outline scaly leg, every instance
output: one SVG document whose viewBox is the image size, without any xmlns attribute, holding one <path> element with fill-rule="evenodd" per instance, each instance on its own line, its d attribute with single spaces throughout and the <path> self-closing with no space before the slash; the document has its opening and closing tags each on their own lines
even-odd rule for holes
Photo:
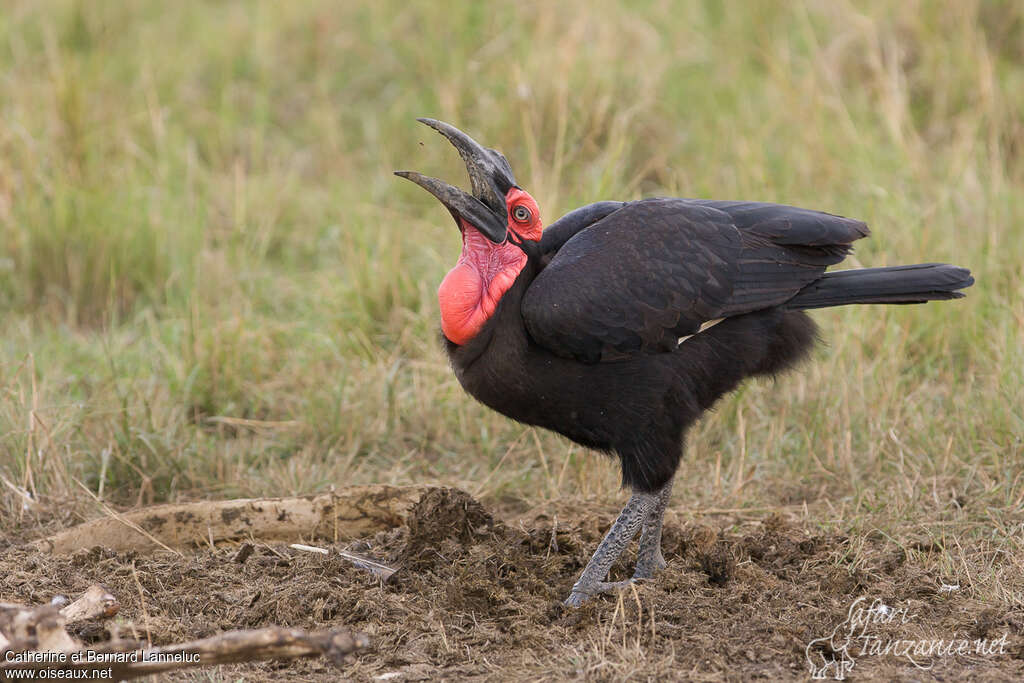
<svg viewBox="0 0 1024 683">
<path fill-rule="evenodd" d="M 673 480 L 669 480 L 657 494 L 658 499 L 657 504 L 643 525 L 640 539 L 636 566 L 632 580 L 653 578 L 653 574 L 667 566 L 661 550 L 661 543 L 663 516 L 671 495 Z"/>
<path fill-rule="evenodd" d="M 579 606 L 592 595 L 628 585 L 629 581 L 608 583 L 604 581 L 611 566 L 640 529 L 647 524 L 661 503 L 662 490 L 655 493 L 634 492 L 611 528 L 602 541 L 574 586 L 565 604 L 574 607 Z M 657 546 L 660 554 L 660 523 L 658 529 Z M 648 533 L 649 545 L 652 538 Z"/>
</svg>

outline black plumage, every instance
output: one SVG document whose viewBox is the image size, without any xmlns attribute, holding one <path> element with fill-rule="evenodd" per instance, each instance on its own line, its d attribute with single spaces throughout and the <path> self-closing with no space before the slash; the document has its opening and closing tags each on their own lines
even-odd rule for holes
<svg viewBox="0 0 1024 683">
<path fill-rule="evenodd" d="M 498 216 L 508 211 L 507 237 L 487 235 L 501 250 L 513 243 L 527 258 L 480 328 L 464 344 L 444 340 L 454 370 L 466 392 L 507 417 L 555 431 L 584 446 L 615 455 L 621 462 L 623 481 L 635 494 L 573 589 L 570 605 L 609 586 L 602 581 L 612 561 L 636 531 L 643 529 L 635 578 L 645 578 L 664 564 L 660 550 L 661 516 L 682 454 L 685 431 L 722 396 L 748 377 L 777 374 L 806 357 L 816 339 L 816 326 L 803 309 L 858 303 L 911 303 L 956 298 L 974 281 L 966 269 L 938 263 L 825 273 L 849 254 L 853 242 L 870 234 L 865 223 L 835 215 L 775 204 L 666 198 L 592 204 L 569 213 L 534 238 L 523 237 L 499 191 L 488 190 L 479 197 Z M 432 188 L 432 178 L 421 184 L 447 203 L 452 187 Z M 457 138 L 461 151 L 477 145 L 467 136 Z M 450 138 L 465 135 L 451 127 L 439 130 Z M 513 183 L 505 198 L 525 196 Z"/>
<path fill-rule="evenodd" d="M 531 335 L 549 350 L 588 362 L 618 358 L 635 353 L 661 353 L 675 351 L 679 337 L 694 334 L 709 320 L 742 314 L 785 303 L 801 289 L 821 277 L 826 268 L 843 260 L 853 241 L 869 233 L 863 222 L 780 205 L 674 199 L 651 199 L 629 203 L 582 229 L 549 254 L 548 263 L 527 291 L 522 304 L 524 320 Z"/>
</svg>

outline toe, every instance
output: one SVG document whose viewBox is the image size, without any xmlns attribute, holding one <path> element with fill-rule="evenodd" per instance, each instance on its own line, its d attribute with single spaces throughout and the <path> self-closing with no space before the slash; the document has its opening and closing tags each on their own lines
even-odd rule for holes
<svg viewBox="0 0 1024 683">
<path fill-rule="evenodd" d="M 577 591 L 573 591 L 567 599 L 563 603 L 565 606 L 574 608 L 579 607 L 590 598 L 589 594 Z"/>
<path fill-rule="evenodd" d="M 581 587 L 578 583 L 573 589 L 569 597 L 565 600 L 564 605 L 571 607 L 578 607 L 597 594 L 615 592 L 628 588 L 635 581 L 631 580 L 612 582 L 597 582 L 593 584 Z"/>
</svg>

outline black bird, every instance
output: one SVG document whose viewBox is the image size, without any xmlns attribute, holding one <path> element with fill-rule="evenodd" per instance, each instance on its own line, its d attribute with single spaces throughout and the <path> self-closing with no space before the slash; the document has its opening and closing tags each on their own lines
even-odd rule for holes
<svg viewBox="0 0 1024 683">
<path fill-rule="evenodd" d="M 670 198 L 599 202 L 576 209 L 543 230 L 536 201 L 518 186 L 503 154 L 483 147 L 453 126 L 433 119 L 418 119 L 447 138 L 461 154 L 470 176 L 472 195 L 439 180 L 408 171 L 395 172 L 428 190 L 448 208 L 462 234 L 462 255 L 439 287 L 441 326 L 452 367 L 465 390 L 482 403 L 517 421 L 550 429 L 582 445 L 619 457 L 623 481 L 634 492 L 572 589 L 565 604 L 577 606 L 589 596 L 622 585 L 605 581 L 609 568 L 639 530 L 640 542 L 633 579 L 646 579 L 666 565 L 660 548 L 662 519 L 682 452 L 685 432 L 716 400 L 750 376 L 774 375 L 805 358 L 814 344 L 817 328 L 804 309 L 860 303 L 906 304 L 958 298 L 974 281 L 967 269 L 937 263 L 825 272 L 850 253 L 852 242 L 870 234 L 864 222 L 815 211 L 766 203 Z"/>
</svg>

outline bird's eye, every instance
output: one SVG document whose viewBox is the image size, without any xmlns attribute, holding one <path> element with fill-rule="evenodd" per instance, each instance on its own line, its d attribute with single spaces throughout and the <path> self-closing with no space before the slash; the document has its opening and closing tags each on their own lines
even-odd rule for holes
<svg viewBox="0 0 1024 683">
<path fill-rule="evenodd" d="M 524 206 L 520 205 L 513 208 L 512 217 L 518 222 L 526 222 L 530 220 L 531 214 L 530 210 Z"/>
</svg>

